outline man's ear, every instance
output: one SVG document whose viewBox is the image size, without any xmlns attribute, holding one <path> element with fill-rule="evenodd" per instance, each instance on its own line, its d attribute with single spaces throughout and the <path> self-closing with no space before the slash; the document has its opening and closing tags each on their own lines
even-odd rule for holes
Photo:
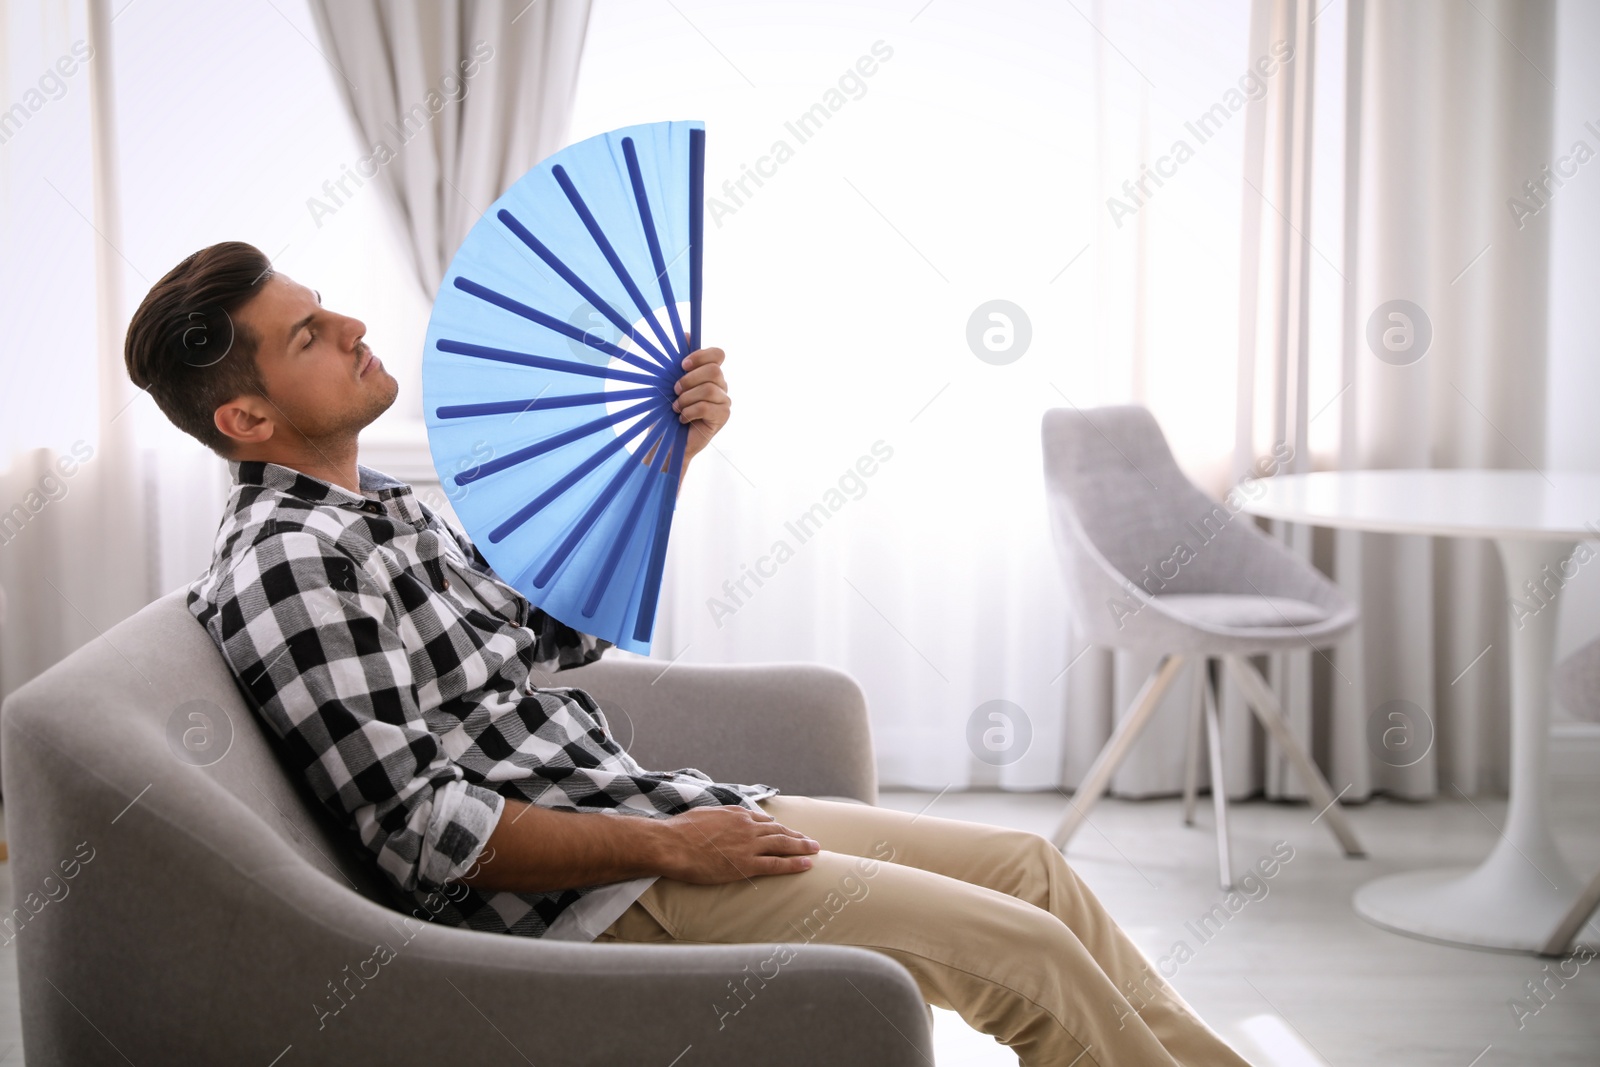
<svg viewBox="0 0 1600 1067">
<path fill-rule="evenodd" d="M 215 410 L 213 418 L 215 427 L 232 442 L 234 447 L 261 444 L 270 439 L 276 427 L 268 415 L 267 405 L 263 398 L 252 396 L 241 396 L 226 402 Z"/>
</svg>

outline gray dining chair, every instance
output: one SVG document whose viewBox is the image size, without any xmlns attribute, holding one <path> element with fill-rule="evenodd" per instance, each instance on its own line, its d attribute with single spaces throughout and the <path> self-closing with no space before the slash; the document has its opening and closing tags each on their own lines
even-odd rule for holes
<svg viewBox="0 0 1600 1067">
<path fill-rule="evenodd" d="M 1600 638 L 1568 656 L 1556 669 L 1553 681 L 1555 695 L 1571 714 L 1582 721 L 1600 722 Z M 1600 905 L 1600 873 L 1596 873 L 1584 890 L 1580 892 L 1569 910 L 1553 931 L 1539 954 L 1547 956 L 1564 956 L 1570 952 L 1579 929 L 1587 923 Z"/>
<path fill-rule="evenodd" d="M 1184 664 L 1196 659 L 1204 669 L 1202 697 L 1189 721 L 1184 823 L 1193 826 L 1201 720 L 1207 734 L 1221 887 L 1232 889 L 1221 733 L 1216 688 L 1225 669 L 1267 731 L 1287 755 L 1347 857 L 1366 855 L 1325 780 L 1285 723 L 1277 697 L 1248 657 L 1261 653 L 1330 646 L 1356 623 L 1359 613 L 1325 577 L 1242 517 L 1207 496 L 1180 471 L 1152 414 L 1141 406 L 1053 409 L 1043 413 L 1042 439 L 1050 518 L 1078 635 L 1092 645 L 1161 656 L 1074 795 L 1052 839 L 1063 850 L 1108 786 Z"/>
</svg>

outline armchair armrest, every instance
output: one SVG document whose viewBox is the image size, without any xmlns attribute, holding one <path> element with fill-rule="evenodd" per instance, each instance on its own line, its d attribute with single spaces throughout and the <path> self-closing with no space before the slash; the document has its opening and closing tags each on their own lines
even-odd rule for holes
<svg viewBox="0 0 1600 1067">
<path fill-rule="evenodd" d="M 547 684 L 584 689 L 595 697 L 619 743 L 644 766 L 655 771 L 695 766 L 719 782 L 766 783 L 798 795 L 854 799 L 873 805 L 877 800 L 877 779 L 865 697 L 850 674 L 824 665 L 797 663 L 738 665 L 670 665 L 662 661 L 609 653 L 596 663 L 551 675 Z"/>
</svg>

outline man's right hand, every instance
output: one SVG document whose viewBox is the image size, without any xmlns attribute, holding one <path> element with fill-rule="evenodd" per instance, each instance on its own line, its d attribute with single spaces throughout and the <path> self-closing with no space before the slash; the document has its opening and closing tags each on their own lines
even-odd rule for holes
<svg viewBox="0 0 1600 1067">
<path fill-rule="evenodd" d="M 653 824 L 661 828 L 660 865 L 666 877 L 693 884 L 716 885 L 756 876 L 800 873 L 812 865 L 811 855 L 821 850 L 817 841 L 776 821 L 771 815 L 735 804 L 712 807 L 697 807 Z"/>
</svg>

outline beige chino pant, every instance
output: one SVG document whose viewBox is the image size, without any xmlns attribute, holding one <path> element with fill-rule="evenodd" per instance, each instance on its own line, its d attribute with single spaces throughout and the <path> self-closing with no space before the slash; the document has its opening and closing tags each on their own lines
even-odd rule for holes
<svg viewBox="0 0 1600 1067">
<path fill-rule="evenodd" d="M 797 874 L 764 876 L 709 887 L 660 878 L 596 940 L 602 942 L 767 943 L 812 942 L 860 946 L 884 952 L 909 969 L 927 1003 L 957 1012 L 969 1025 L 1014 1049 L 1024 1067 L 1243 1067 L 1250 1065 L 1203 1022 L 1131 942 L 1056 848 L 1040 834 L 856 804 L 781 794 L 757 803 L 778 821 L 815 839 L 821 847 L 810 869 Z"/>
</svg>

